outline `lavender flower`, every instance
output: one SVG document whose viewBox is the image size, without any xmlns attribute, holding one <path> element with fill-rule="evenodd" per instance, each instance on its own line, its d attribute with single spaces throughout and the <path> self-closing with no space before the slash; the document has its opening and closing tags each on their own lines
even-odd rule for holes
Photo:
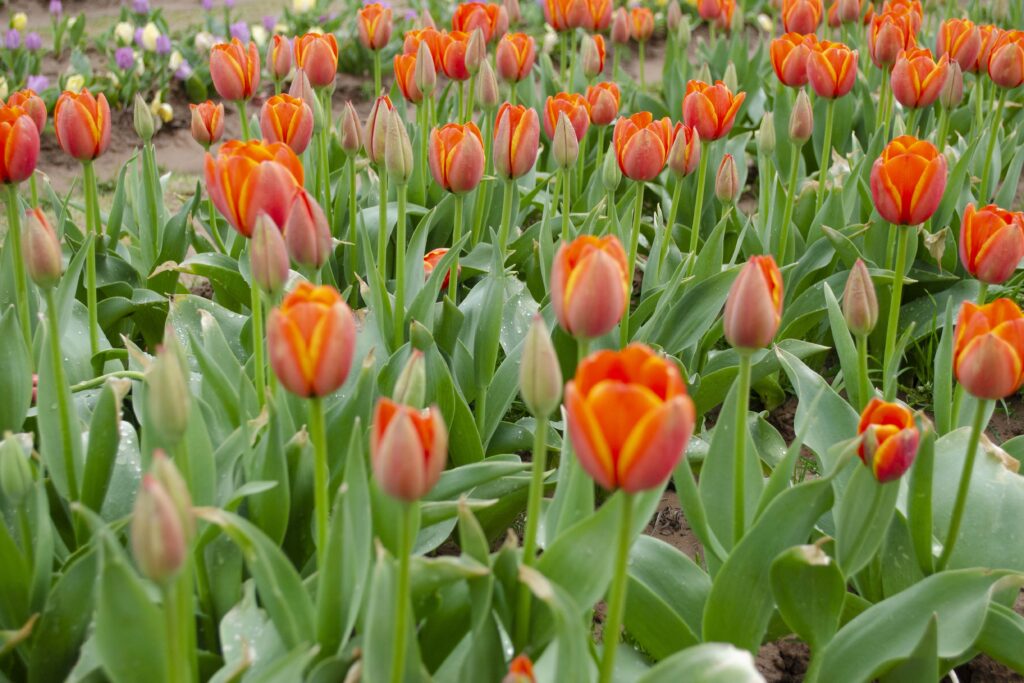
<svg viewBox="0 0 1024 683">
<path fill-rule="evenodd" d="M 42 37 L 36 32 L 29 32 L 25 38 L 25 45 L 26 49 L 33 52 L 42 48 Z"/>
<path fill-rule="evenodd" d="M 63 13 L 63 8 L 61 0 L 50 0 L 49 7 L 49 13 L 55 17 L 60 17 Z"/>
<path fill-rule="evenodd" d="M 28 75 L 26 87 L 36 92 L 41 92 L 45 90 L 49 87 L 49 79 L 43 75 Z"/>
<path fill-rule="evenodd" d="M 417 21 L 418 15 L 416 11 L 412 9 L 407 9 L 404 14 L 405 21 L 411 23 Z"/>
<path fill-rule="evenodd" d="M 148 14 L 150 10 L 149 4 L 148 0 L 132 0 L 132 8 L 135 13 L 140 14 Z"/>
<path fill-rule="evenodd" d="M 7 31 L 5 37 L 5 47 L 9 50 L 15 50 L 19 48 L 21 44 L 21 36 L 19 30 L 11 28 Z"/>
<path fill-rule="evenodd" d="M 143 48 L 143 36 L 144 32 L 142 27 L 137 27 L 134 33 L 134 42 L 139 48 Z"/>
<path fill-rule="evenodd" d="M 210 12 L 213 8 L 213 0 L 201 0 L 201 5 L 204 10 Z"/>
<path fill-rule="evenodd" d="M 224 4 L 226 8 L 230 9 L 234 8 L 236 4 L 236 0 L 224 0 Z"/>
<path fill-rule="evenodd" d="M 193 71 L 191 66 L 189 65 L 187 61 L 182 61 L 181 65 L 178 68 L 174 73 L 175 78 L 182 81 L 187 80 L 191 76 Z"/>
<path fill-rule="evenodd" d="M 115 62 L 119 69 L 126 71 L 130 69 L 134 66 L 135 59 L 134 50 L 130 47 L 120 47 L 115 52 Z"/>
<path fill-rule="evenodd" d="M 231 37 L 236 38 L 243 43 L 249 42 L 250 38 L 250 31 L 248 26 L 245 21 L 238 21 L 230 26 Z"/>
<path fill-rule="evenodd" d="M 164 55 L 170 52 L 172 47 L 170 38 L 167 34 L 162 34 L 157 38 L 156 45 L 156 50 L 157 54 Z"/>
<path fill-rule="evenodd" d="M 275 16 L 271 15 L 265 15 L 262 20 L 262 25 L 269 33 L 273 33 L 274 29 L 277 24 L 277 20 Z"/>
</svg>

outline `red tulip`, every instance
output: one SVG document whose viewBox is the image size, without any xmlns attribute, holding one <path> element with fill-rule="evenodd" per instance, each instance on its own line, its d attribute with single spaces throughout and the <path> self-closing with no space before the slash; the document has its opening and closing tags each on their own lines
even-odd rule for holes
<svg viewBox="0 0 1024 683">
<path fill-rule="evenodd" d="M 797 33 L 788 33 L 770 42 L 770 58 L 777 77 L 782 84 L 790 87 L 799 88 L 807 83 L 807 64 L 812 50 L 817 41 L 816 37 L 812 34 L 804 35 Z"/>
<path fill-rule="evenodd" d="M 109 146 L 111 127 L 111 117 L 108 102 L 103 92 L 95 99 L 86 88 L 79 93 L 65 92 L 58 98 L 54 112 L 54 125 L 58 143 L 67 154 L 80 161 L 86 161 L 95 159 L 104 153 Z"/>
<path fill-rule="evenodd" d="M 868 35 L 869 54 L 874 64 L 880 68 L 892 68 L 900 52 L 916 47 L 915 32 L 909 14 L 881 13 L 872 19 Z"/>
<path fill-rule="evenodd" d="M 568 18 L 569 11 L 572 0 L 542 0 L 542 7 L 546 21 L 555 31 L 560 32 L 573 28 L 570 24 Z"/>
<path fill-rule="evenodd" d="M 431 27 L 418 30 L 407 31 L 404 35 L 403 54 L 417 55 L 420 43 L 426 43 L 433 59 L 435 70 L 439 72 L 443 71 L 443 57 L 444 51 L 443 34 Z"/>
<path fill-rule="evenodd" d="M 872 167 L 870 185 L 875 207 L 884 220 L 899 225 L 918 225 L 929 219 L 937 209 L 945 191 L 947 179 L 947 160 L 930 142 L 910 136 L 902 136 L 893 140 L 883 151 Z"/>
<path fill-rule="evenodd" d="M 613 235 L 598 237 L 583 235 L 568 243 L 562 243 L 553 261 L 551 273 L 551 299 L 556 318 L 563 329 L 571 335 L 586 338 L 596 338 L 610 332 L 619 322 L 628 304 L 631 287 L 626 254 L 619 240 Z"/>
<path fill-rule="evenodd" d="M 433 130 L 429 142 L 428 161 L 431 172 L 436 182 L 444 189 L 457 194 L 465 193 L 477 187 L 483 175 L 485 160 L 481 133 L 475 123 L 469 122 L 465 124 L 450 123 Z"/>
<path fill-rule="evenodd" d="M 1024 215 L 1018 212 L 1009 212 L 991 204 L 976 210 L 973 202 L 966 207 L 961 224 L 959 247 L 960 259 L 966 271 L 979 280 L 988 284 L 1001 284 L 1011 277 L 1024 256 Z"/>
<path fill-rule="evenodd" d="M 40 150 L 39 130 L 30 114 L 20 107 L 8 104 L 0 106 L 0 150 L 3 154 L 0 158 L 0 183 L 8 184 L 19 183 L 31 177 L 35 170 Z"/>
<path fill-rule="evenodd" d="M 448 433 L 438 407 L 432 407 L 422 411 L 396 403 L 382 396 L 378 401 L 373 417 L 371 437 L 371 459 L 374 476 L 382 491 L 393 498 L 408 502 L 416 501 L 429 493 L 436 484 L 444 468 L 447 457 Z"/>
<path fill-rule="evenodd" d="M 861 460 L 869 467 L 878 482 L 883 483 L 897 480 L 909 469 L 916 457 L 919 441 L 919 434 L 912 412 L 903 405 L 885 402 L 873 397 L 862 413 L 858 427 L 858 434 L 861 438 L 858 453 Z"/>
<path fill-rule="evenodd" d="M 518 82 L 527 77 L 534 64 L 536 55 L 536 47 L 534 39 L 525 33 L 511 33 L 503 36 L 498 43 L 495 58 L 498 75 L 504 80 L 510 82 Z"/>
<path fill-rule="evenodd" d="M 843 44 L 821 41 L 813 46 L 807 65 L 808 80 L 815 93 L 820 97 L 828 99 L 836 99 L 844 96 L 850 92 L 856 80 L 859 53 Z"/>
<path fill-rule="evenodd" d="M 1016 393 L 1024 382 L 1024 315 L 1016 304 L 1009 299 L 1001 298 L 981 307 L 968 300 L 962 303 L 957 323 L 953 354 L 955 375 L 960 383 L 970 395 L 983 399 L 1001 399 Z"/>
<path fill-rule="evenodd" d="M 499 4 L 487 4 L 480 2 L 464 2 L 457 6 L 452 17 L 452 30 L 472 34 L 476 28 L 481 28 L 488 43 L 497 36 L 501 36 L 507 31 L 509 22 L 507 11 Z"/>
<path fill-rule="evenodd" d="M 303 70 L 314 88 L 320 88 L 332 85 L 335 81 L 338 64 L 338 44 L 334 34 L 308 33 L 295 39 L 295 58 L 297 66 Z"/>
<path fill-rule="evenodd" d="M 210 55 L 210 73 L 215 89 L 223 99 L 231 101 L 246 101 L 252 98 L 260 82 L 260 57 L 255 43 L 249 42 L 247 46 L 234 37 L 230 43 L 217 44 L 212 49 Z"/>
<path fill-rule="evenodd" d="M 620 169 L 627 178 L 640 181 L 651 181 L 660 174 L 666 163 L 673 133 L 672 125 L 668 116 L 656 121 L 649 112 L 641 112 L 628 117 L 621 117 L 614 127 L 613 142 Z"/>
<path fill-rule="evenodd" d="M 685 97 L 682 104 L 683 118 L 686 124 L 698 131 L 703 141 L 713 141 L 728 135 L 734 124 L 736 115 L 745 98 L 746 93 L 740 92 L 734 95 L 722 81 L 718 81 L 712 86 L 701 81 L 691 80 L 687 84 Z"/>
<path fill-rule="evenodd" d="M 11 94 L 7 101 L 7 105 L 19 107 L 25 111 L 32 119 L 35 124 L 40 134 L 44 131 L 47 118 L 47 108 L 45 102 L 32 89 L 24 89 Z"/>
<path fill-rule="evenodd" d="M 781 319 L 783 296 L 783 286 L 781 274 L 772 256 L 753 256 L 743 267 L 731 286 L 725 305 L 723 322 L 725 338 L 736 349 L 753 349 L 764 348 L 770 345 L 778 329 Z"/>
<path fill-rule="evenodd" d="M 553 96 L 549 96 L 545 102 L 544 121 L 545 132 L 549 139 L 553 139 L 559 113 L 565 113 L 570 122 L 579 142 L 585 136 L 590 124 L 590 106 L 588 100 L 579 94 L 562 92 Z"/>
<path fill-rule="evenodd" d="M 425 278 L 429 278 L 441 260 L 449 250 L 448 248 L 436 248 L 427 253 L 424 257 L 423 262 L 424 274 Z M 451 275 L 450 269 L 445 275 L 441 286 L 442 290 L 448 287 Z"/>
<path fill-rule="evenodd" d="M 493 161 L 496 174 L 503 178 L 514 179 L 523 176 L 533 168 L 538 154 L 540 129 L 539 118 L 535 110 L 519 105 L 512 105 L 506 102 L 499 108 L 496 118 L 493 142 Z"/>
</svg>

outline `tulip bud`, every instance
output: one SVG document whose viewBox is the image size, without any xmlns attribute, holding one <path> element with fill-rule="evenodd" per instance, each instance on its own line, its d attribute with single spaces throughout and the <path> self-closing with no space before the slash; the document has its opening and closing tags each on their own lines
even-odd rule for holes
<svg viewBox="0 0 1024 683">
<path fill-rule="evenodd" d="M 622 175 L 614 149 L 613 143 L 605 155 L 602 170 L 602 184 L 606 192 L 614 192 L 618 187 L 621 181 Z"/>
<path fill-rule="evenodd" d="M 436 29 L 436 23 L 428 9 L 424 9 L 420 14 L 419 21 L 419 28 L 423 29 L 428 28 Z"/>
<path fill-rule="evenodd" d="M 436 67 L 427 42 L 425 40 L 420 42 L 417 51 L 416 62 L 414 72 L 414 83 L 422 95 L 426 98 L 430 97 L 436 89 L 437 77 Z"/>
<path fill-rule="evenodd" d="M 376 101 L 366 121 L 363 132 L 364 147 L 367 155 L 373 164 L 383 164 L 386 142 L 386 129 L 389 119 L 389 112 L 393 107 L 388 96 L 379 96 Z"/>
<path fill-rule="evenodd" d="M 602 59 L 595 41 L 592 37 L 585 34 L 581 42 L 580 55 L 584 76 L 589 80 L 600 74 L 603 66 Z"/>
<path fill-rule="evenodd" d="M 371 434 L 371 459 L 374 477 L 383 492 L 393 498 L 408 502 L 417 500 L 430 492 L 439 479 L 447 458 L 448 435 L 446 426 L 438 408 L 434 407 L 421 411 L 381 398 L 378 403 L 373 418 Z"/>
<path fill-rule="evenodd" d="M 136 93 L 133 109 L 133 119 L 135 131 L 144 142 L 149 142 L 153 137 L 155 126 L 152 113 L 148 105 L 140 93 Z"/>
<path fill-rule="evenodd" d="M 261 213 L 256 219 L 250 243 L 250 265 L 253 283 L 275 300 L 282 291 L 287 280 L 289 271 L 289 258 L 285 242 L 280 230 L 266 214 Z"/>
<path fill-rule="evenodd" d="M 843 294 L 842 309 L 845 320 L 849 329 L 854 335 L 866 337 L 873 331 L 878 319 L 878 304 L 874 285 L 866 266 L 862 260 L 858 258 L 849 274 Z"/>
<path fill-rule="evenodd" d="M 536 679 L 534 673 L 531 660 L 525 655 L 520 655 L 512 661 L 508 672 L 500 683 L 536 683 Z"/>
<path fill-rule="evenodd" d="M 954 60 L 949 63 L 947 77 L 945 83 L 939 95 L 939 100 L 941 105 L 948 110 L 952 110 L 959 106 L 963 99 L 964 89 L 963 73 L 959 63 Z"/>
<path fill-rule="evenodd" d="M 392 109 L 390 113 L 386 135 L 385 154 L 385 166 L 390 177 L 397 185 L 405 185 L 411 176 L 414 164 L 411 144 L 403 121 L 397 109 Z"/>
<path fill-rule="evenodd" d="M 12 509 L 20 507 L 29 494 L 33 486 L 32 471 L 22 447 L 12 433 L 6 431 L 3 441 L 0 445 L 0 493 Z"/>
<path fill-rule="evenodd" d="M 297 68 L 291 82 L 288 94 L 295 98 L 302 99 L 310 108 L 315 114 L 317 111 L 318 99 L 304 69 Z"/>
<path fill-rule="evenodd" d="M 131 543 L 133 556 L 142 574 L 151 580 L 161 582 L 169 581 L 175 576 L 184 563 L 187 551 L 185 536 L 180 517 L 169 495 L 162 485 L 150 474 L 145 474 L 134 505 L 131 528 Z"/>
<path fill-rule="evenodd" d="M 413 348 L 420 351 L 425 351 L 432 347 L 434 342 L 433 337 L 429 329 L 421 323 L 414 320 L 409 324 L 409 334 L 410 342 Z"/>
<path fill-rule="evenodd" d="M 684 16 L 678 25 L 676 32 L 676 39 L 680 47 L 684 50 L 688 47 L 692 39 L 692 30 L 688 16 Z"/>
<path fill-rule="evenodd" d="M 776 145 L 776 139 L 774 121 L 774 117 L 772 112 L 767 112 L 763 115 L 757 136 L 758 152 L 765 156 L 770 156 L 774 153 Z"/>
<path fill-rule="evenodd" d="M 550 333 L 541 316 L 536 314 L 528 331 L 524 344 L 520 368 L 520 393 L 530 413 L 538 418 L 546 418 L 558 407 L 563 383 L 559 361 L 551 340 Z"/>
<path fill-rule="evenodd" d="M 471 75 L 475 75 L 479 71 L 481 63 L 485 60 L 487 55 L 486 46 L 486 39 L 481 28 L 475 28 L 470 36 L 466 47 L 465 64 L 467 72 Z"/>
<path fill-rule="evenodd" d="M 699 134 L 696 129 L 687 127 L 683 124 L 677 124 L 677 131 L 667 158 L 667 166 L 676 176 L 685 177 L 693 173 L 698 168 L 702 151 Z"/>
<path fill-rule="evenodd" d="M 683 15 L 678 0 L 671 0 L 667 8 L 666 15 L 666 23 L 669 31 L 674 31 L 679 26 L 683 19 Z"/>
<path fill-rule="evenodd" d="M 394 400 L 398 403 L 419 409 L 423 406 L 425 399 L 426 380 L 425 365 L 423 354 L 420 350 L 414 349 L 396 382 L 393 393 Z"/>
<path fill-rule="evenodd" d="M 186 434 L 191 404 L 191 396 L 188 384 L 187 365 L 173 328 L 168 326 L 165 332 L 163 344 L 158 347 L 156 356 L 145 374 L 146 391 L 146 411 L 149 421 L 162 441 L 169 446 L 177 445 Z"/>
<path fill-rule="evenodd" d="M 502 0 L 502 4 L 505 10 L 509 20 L 509 24 L 512 26 L 518 25 L 521 21 L 522 17 L 519 0 Z"/>
<path fill-rule="evenodd" d="M 838 0 L 838 7 L 837 12 L 838 18 L 841 23 L 849 23 L 857 21 L 860 15 L 861 9 L 861 0 Z"/>
<path fill-rule="evenodd" d="M 699 81 L 703 83 L 712 83 L 710 68 L 706 62 L 703 62 L 695 78 L 695 80 Z"/>
<path fill-rule="evenodd" d="M 791 113 L 789 128 L 789 133 L 791 140 L 799 146 L 803 145 L 812 137 L 814 125 L 813 110 L 808 96 L 805 90 L 801 89 L 798 93 L 794 107 Z"/>
<path fill-rule="evenodd" d="M 482 63 L 477 79 L 477 103 L 481 109 L 487 112 L 493 111 L 499 104 L 500 96 L 498 83 L 495 73 L 488 60 L 485 59 Z"/>
<path fill-rule="evenodd" d="M 301 266 L 318 270 L 326 263 L 332 248 L 332 238 L 325 214 L 314 198 L 305 189 L 299 189 L 295 194 L 283 227 L 284 237 L 288 252 L 292 259 Z"/>
<path fill-rule="evenodd" d="M 171 500 L 181 520 L 186 542 L 190 541 L 194 535 L 195 527 L 191 496 L 186 482 L 172 460 L 168 458 L 162 449 L 156 449 L 153 454 L 153 460 L 150 473 L 166 492 Z"/>
<path fill-rule="evenodd" d="M 731 154 L 725 154 L 722 160 L 716 175 L 715 190 L 716 196 L 723 204 L 729 204 L 734 203 L 739 194 L 739 182 L 738 173 L 734 159 Z"/>
<path fill-rule="evenodd" d="M 734 63 L 730 61 L 727 67 L 722 80 L 731 93 L 735 93 L 738 89 L 738 77 L 736 68 Z"/>
<path fill-rule="evenodd" d="M 767 347 L 775 336 L 781 319 L 782 305 L 782 277 L 772 256 L 753 256 L 743 267 L 730 289 L 726 302 L 723 319 L 724 336 L 734 348 L 747 350 Z"/>
<path fill-rule="evenodd" d="M 552 142 L 552 156 L 556 166 L 562 169 L 572 168 L 576 163 L 579 152 L 579 144 L 574 130 L 568 118 L 564 112 L 560 112 L 558 121 L 556 125 Z"/>
<path fill-rule="evenodd" d="M 611 41 L 617 45 L 627 45 L 630 40 L 631 34 L 629 22 L 628 11 L 625 7 L 620 7 L 613 12 L 611 30 Z"/>
<path fill-rule="evenodd" d="M 351 101 L 346 101 L 342 115 L 340 145 L 344 152 L 350 157 L 358 154 L 362 146 L 362 140 L 361 127 L 358 115 Z"/>
<path fill-rule="evenodd" d="M 63 271 L 63 265 L 60 241 L 41 208 L 28 210 L 26 215 L 25 238 L 23 249 L 23 259 L 30 278 L 40 289 L 49 289 L 57 285 Z"/>
</svg>

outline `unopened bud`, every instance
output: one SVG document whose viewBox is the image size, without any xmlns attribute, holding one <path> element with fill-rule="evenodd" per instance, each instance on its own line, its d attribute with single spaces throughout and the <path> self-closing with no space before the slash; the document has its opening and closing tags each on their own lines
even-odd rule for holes
<svg viewBox="0 0 1024 683">
<path fill-rule="evenodd" d="M 425 351 L 431 348 L 434 343 L 433 337 L 431 331 L 421 323 L 417 321 L 412 321 L 409 326 L 409 334 L 410 342 L 413 348 L 421 351 Z"/>
<path fill-rule="evenodd" d="M 481 28 L 477 27 L 471 34 L 466 48 L 465 61 L 466 70 L 469 74 L 474 75 L 479 71 L 481 63 L 486 59 L 487 54 L 486 43 L 486 39 Z"/>
<path fill-rule="evenodd" d="M 859 20 L 861 9 L 861 0 L 838 0 L 838 5 L 837 12 L 838 18 L 841 23 L 850 23 Z"/>
<path fill-rule="evenodd" d="M 682 124 L 677 124 L 677 131 L 668 155 L 667 166 L 676 175 L 682 177 L 690 175 L 698 168 L 702 151 L 700 138 L 697 129 L 688 127 Z"/>
<path fill-rule="evenodd" d="M 561 398 L 562 376 L 559 361 L 551 340 L 550 333 L 542 317 L 538 314 L 534 318 L 525 338 L 520 368 L 520 393 L 530 413 L 538 418 L 547 418 L 558 406 Z"/>
<path fill-rule="evenodd" d="M 618 187 L 621 181 L 622 175 L 621 169 L 618 163 L 613 144 L 609 148 L 604 157 L 602 172 L 602 184 L 606 192 L 614 192 Z"/>
<path fill-rule="evenodd" d="M 131 543 L 133 556 L 142 574 L 153 581 L 166 582 L 176 575 L 184 563 L 188 551 L 180 517 L 173 502 L 164 487 L 150 474 L 144 474 L 134 507 L 131 528 Z"/>
<path fill-rule="evenodd" d="M 421 41 L 417 49 L 417 54 L 414 72 L 414 83 L 422 95 L 426 98 L 430 97 L 436 89 L 437 79 L 437 72 L 429 46 L 426 41 Z"/>
<path fill-rule="evenodd" d="M 298 68 L 295 72 L 289 90 L 289 95 L 296 98 L 301 99 L 306 103 L 315 114 L 317 110 L 318 99 L 303 68 Z"/>
<path fill-rule="evenodd" d="M 729 204 L 734 203 L 739 193 L 739 184 L 738 173 L 734 158 L 731 154 L 725 154 L 720 165 L 716 176 L 715 189 L 716 196 L 723 204 Z"/>
<path fill-rule="evenodd" d="M 692 29 L 689 18 L 688 16 L 683 16 L 676 30 L 676 38 L 680 47 L 684 49 L 688 47 L 692 39 Z"/>
<path fill-rule="evenodd" d="M 195 529 L 195 521 L 192 506 L 192 499 L 186 482 L 172 460 L 168 458 L 163 450 L 158 449 L 154 452 L 151 470 L 151 474 L 162 486 L 172 501 L 181 520 L 186 541 L 190 541 L 194 535 Z"/>
<path fill-rule="evenodd" d="M 342 149 L 349 156 L 354 156 L 359 152 L 362 146 L 362 138 L 361 125 L 356 111 L 351 101 L 346 101 L 342 115 L 340 143 Z"/>
<path fill-rule="evenodd" d="M 405 185 L 411 176 L 414 164 L 411 144 L 403 121 L 397 109 L 392 109 L 390 112 L 386 136 L 385 153 L 385 166 L 390 177 L 397 185 Z"/>
<path fill-rule="evenodd" d="M 590 35 L 585 35 L 581 41 L 580 56 L 584 76 L 589 80 L 600 74 L 603 68 L 603 60 L 600 54 L 596 41 Z"/>
<path fill-rule="evenodd" d="M 149 142 L 154 135 L 155 127 L 152 111 L 141 94 L 136 93 L 133 108 L 133 118 L 135 131 L 144 142 Z"/>
<path fill-rule="evenodd" d="M 436 28 L 436 23 L 428 9 L 424 9 L 420 14 L 419 24 L 419 28 L 423 29 L 428 28 Z"/>
<path fill-rule="evenodd" d="M 477 78 L 477 103 L 483 111 L 489 112 L 493 110 L 498 106 L 500 99 L 500 93 L 496 75 L 488 60 L 485 59 L 482 63 Z"/>
<path fill-rule="evenodd" d="M 55 231 L 40 207 L 27 211 L 24 235 L 23 259 L 30 278 L 40 289 L 49 289 L 57 285 L 63 272 L 63 262 L 60 242 Z"/>
<path fill-rule="evenodd" d="M 33 484 L 32 472 L 26 455 L 21 445 L 11 432 L 6 432 L 3 441 L 0 445 L 0 493 L 12 509 L 20 507 L 31 491 Z"/>
<path fill-rule="evenodd" d="M 397 402 L 415 408 L 423 408 L 425 400 L 426 378 L 424 357 L 420 350 L 414 349 L 396 381 L 393 393 L 393 399 Z"/>
<path fill-rule="evenodd" d="M 502 0 L 502 4 L 505 9 L 511 26 L 517 25 L 521 22 L 522 18 L 521 10 L 519 0 Z"/>
<path fill-rule="evenodd" d="M 253 230 L 250 246 L 250 264 L 253 283 L 273 299 L 280 295 L 288 278 L 289 268 L 289 259 L 285 242 L 280 230 L 266 214 L 261 213 L 257 218 Z"/>
<path fill-rule="evenodd" d="M 701 64 L 695 79 L 705 83 L 711 83 L 712 81 L 710 69 L 709 65 L 705 62 Z"/>
<path fill-rule="evenodd" d="M 325 214 L 322 208 L 309 192 L 301 188 L 295 193 L 283 227 L 285 243 L 291 259 L 301 266 L 319 271 L 327 261 L 332 249 L 332 238 Z"/>
<path fill-rule="evenodd" d="M 738 88 L 738 77 L 736 68 L 734 63 L 730 61 L 726 69 L 722 80 L 730 92 L 736 92 Z"/>
<path fill-rule="evenodd" d="M 959 106 L 963 99 L 964 89 L 963 73 L 959 63 L 955 60 L 951 60 L 948 67 L 947 77 L 944 85 L 939 95 L 939 100 L 941 105 L 948 110 L 952 110 Z"/>
<path fill-rule="evenodd" d="M 678 0 L 671 0 L 666 11 L 666 22 L 668 30 L 671 31 L 675 31 L 683 19 L 682 11 Z"/>
<path fill-rule="evenodd" d="M 631 34 L 628 14 L 628 10 L 624 7 L 620 7 L 613 12 L 611 27 L 611 41 L 616 45 L 625 45 L 629 43 Z"/>
<path fill-rule="evenodd" d="M 552 143 L 552 156 L 556 165 L 562 169 L 569 169 L 575 165 L 579 154 L 579 144 L 574 129 L 564 112 L 560 112 L 558 121 L 555 128 Z"/>
<path fill-rule="evenodd" d="M 191 396 L 188 384 L 187 368 L 183 353 L 172 328 L 168 326 L 165 332 L 163 344 L 158 348 L 156 356 L 145 375 L 146 390 L 146 410 L 149 421 L 162 441 L 169 446 L 177 445 L 186 434 L 191 405 Z"/>
<path fill-rule="evenodd" d="M 805 90 L 801 89 L 797 96 L 796 101 L 791 113 L 789 128 L 789 134 L 792 141 L 798 145 L 803 145 L 812 137 L 814 124 L 813 111 L 809 98 Z"/>
<path fill-rule="evenodd" d="M 876 325 L 878 318 L 878 303 L 874 285 L 866 266 L 861 259 L 857 259 L 849 274 L 843 294 L 842 311 L 848 327 L 855 336 L 867 336 L 872 332 Z"/>
<path fill-rule="evenodd" d="M 776 139 L 773 112 L 766 112 L 763 116 L 757 135 L 758 151 L 765 156 L 770 156 L 774 153 L 776 146 Z"/>
</svg>

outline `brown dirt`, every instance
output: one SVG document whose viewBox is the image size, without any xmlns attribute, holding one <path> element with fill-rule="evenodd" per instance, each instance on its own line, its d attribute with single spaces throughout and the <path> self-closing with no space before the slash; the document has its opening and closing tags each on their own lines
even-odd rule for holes
<svg viewBox="0 0 1024 683">
<path fill-rule="evenodd" d="M 664 492 L 656 512 L 643 532 L 667 543 L 699 563 L 703 554 L 702 547 L 689 525 L 681 509 L 677 495 L 675 491 L 669 490 Z"/>
<path fill-rule="evenodd" d="M 810 658 L 810 652 L 808 646 L 801 641 L 793 639 L 784 639 L 772 643 L 768 643 L 762 646 L 755 660 L 757 669 L 764 677 L 767 683 L 798 683 L 803 680 L 807 670 Z"/>
</svg>

